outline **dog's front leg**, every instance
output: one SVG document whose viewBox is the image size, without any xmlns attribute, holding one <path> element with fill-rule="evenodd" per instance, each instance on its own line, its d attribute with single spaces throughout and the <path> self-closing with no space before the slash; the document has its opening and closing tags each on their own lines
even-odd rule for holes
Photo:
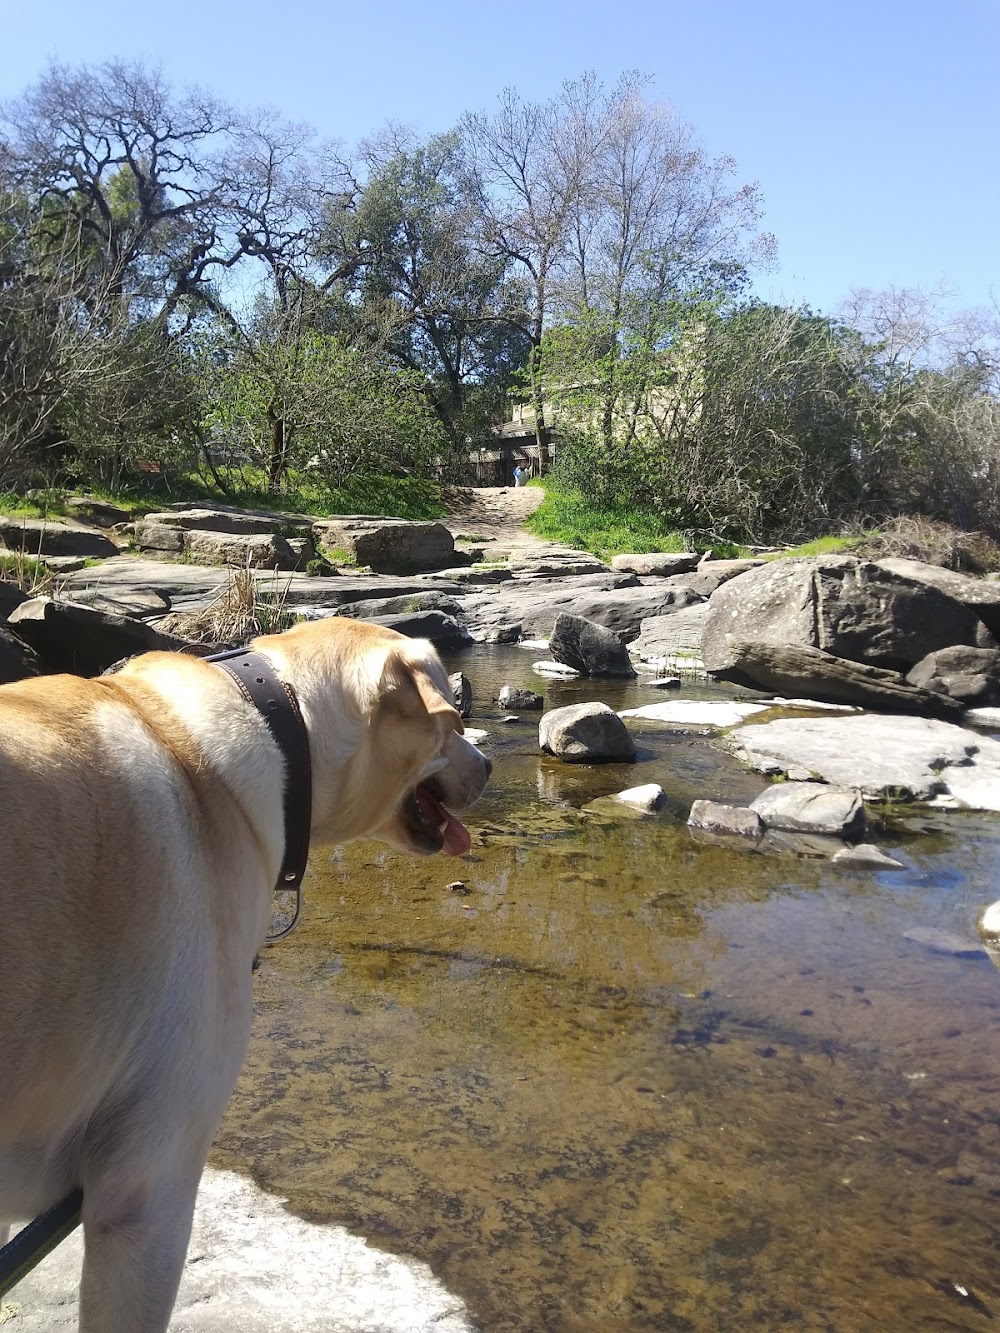
<svg viewBox="0 0 1000 1333">
<path fill-rule="evenodd" d="M 195 1201 L 203 1160 L 166 1173 L 158 1162 L 155 1182 L 137 1175 L 128 1180 L 117 1174 L 85 1188 L 83 1211 L 85 1250 L 80 1296 L 79 1333 L 163 1333 L 167 1329 L 179 1285 L 190 1236 Z"/>
</svg>

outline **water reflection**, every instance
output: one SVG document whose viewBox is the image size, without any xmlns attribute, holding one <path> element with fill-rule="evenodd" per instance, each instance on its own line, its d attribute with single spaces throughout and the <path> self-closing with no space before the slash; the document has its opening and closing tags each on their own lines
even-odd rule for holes
<svg viewBox="0 0 1000 1333">
<path fill-rule="evenodd" d="M 473 854 L 459 862 L 404 860 L 370 844 L 319 857 L 307 886 L 305 924 L 290 943 L 269 952 L 257 983 L 258 1014 L 250 1061 L 221 1133 L 216 1157 L 286 1194 L 304 1215 L 344 1221 L 379 1245 L 418 1255 L 469 1302 L 484 1330 L 834 1329 L 987 1329 L 1000 1315 L 995 1263 L 1000 1176 L 1000 979 L 986 961 L 933 954 L 903 936 L 916 923 L 970 933 L 979 908 L 997 896 L 998 824 L 985 818 L 927 814 L 885 827 L 881 839 L 908 869 L 878 876 L 836 872 L 822 859 L 695 843 L 682 822 L 695 795 L 748 800 L 763 784 L 701 741 L 644 730 L 642 763 L 602 770 L 563 766 L 537 756 L 537 718 L 503 728 L 487 706 L 475 720 L 494 731 L 495 787 L 476 815 Z M 640 781 L 660 781 L 671 800 L 654 818 L 614 822 L 580 813 L 589 799 Z M 504 649 L 463 662 L 482 700 L 506 682 L 537 686 L 528 655 Z M 642 686 L 617 684 L 599 694 L 616 707 L 635 701 Z M 560 703 L 596 695 L 591 686 L 558 684 Z"/>
</svg>

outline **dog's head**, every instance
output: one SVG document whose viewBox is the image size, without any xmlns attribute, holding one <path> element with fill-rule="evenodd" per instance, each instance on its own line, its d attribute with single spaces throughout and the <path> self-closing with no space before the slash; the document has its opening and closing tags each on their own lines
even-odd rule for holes
<svg viewBox="0 0 1000 1333">
<path fill-rule="evenodd" d="M 320 842 L 342 842 L 361 837 L 378 838 L 400 851 L 428 855 L 442 850 L 458 856 L 470 850 L 470 834 L 454 814 L 470 805 L 483 793 L 492 765 L 465 737 L 444 668 L 431 644 L 376 626 L 336 617 L 253 642 L 296 689 L 309 733 L 313 772 L 313 837 Z"/>
</svg>

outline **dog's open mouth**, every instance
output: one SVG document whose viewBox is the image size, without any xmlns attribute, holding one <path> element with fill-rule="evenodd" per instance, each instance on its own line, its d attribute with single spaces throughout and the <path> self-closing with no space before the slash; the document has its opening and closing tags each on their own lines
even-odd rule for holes
<svg viewBox="0 0 1000 1333">
<path fill-rule="evenodd" d="M 418 785 L 406 803 L 405 812 L 410 831 L 419 848 L 429 853 L 435 853 L 442 850 L 453 856 L 463 855 L 471 849 L 471 838 L 467 828 L 444 807 L 427 782 Z"/>
</svg>

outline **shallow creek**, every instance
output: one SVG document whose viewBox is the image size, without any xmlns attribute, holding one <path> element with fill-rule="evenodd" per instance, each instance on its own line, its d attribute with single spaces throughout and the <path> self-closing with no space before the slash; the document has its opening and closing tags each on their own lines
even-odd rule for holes
<svg viewBox="0 0 1000 1333">
<path fill-rule="evenodd" d="M 257 1009 L 252 1050 L 211 1160 L 247 1171 L 304 1217 L 344 1223 L 380 1247 L 424 1258 L 487 1332 L 592 1331 L 990 1329 L 1000 1316 L 1000 976 L 986 959 L 938 954 L 903 937 L 914 926 L 935 926 L 973 938 L 977 911 L 1000 894 L 1000 817 L 910 812 L 883 823 L 873 839 L 907 865 L 902 873 L 840 872 L 821 860 L 696 842 L 683 823 L 695 797 L 748 801 L 765 783 L 703 740 L 630 719 L 640 747 L 638 763 L 581 769 L 539 756 L 536 713 L 507 726 L 490 700 L 504 682 L 539 688 L 549 707 L 599 697 L 617 708 L 664 697 L 640 684 L 540 682 L 524 649 L 475 647 L 448 664 L 469 674 L 495 769 L 490 791 L 468 817 L 474 851 L 462 860 L 403 858 L 372 844 L 314 854 L 302 927 L 268 954 L 254 984 Z M 654 780 L 668 791 L 667 809 L 651 817 L 581 815 L 579 807 L 595 797 Z M 718 688 L 685 686 L 683 697 L 731 697 Z"/>
</svg>

